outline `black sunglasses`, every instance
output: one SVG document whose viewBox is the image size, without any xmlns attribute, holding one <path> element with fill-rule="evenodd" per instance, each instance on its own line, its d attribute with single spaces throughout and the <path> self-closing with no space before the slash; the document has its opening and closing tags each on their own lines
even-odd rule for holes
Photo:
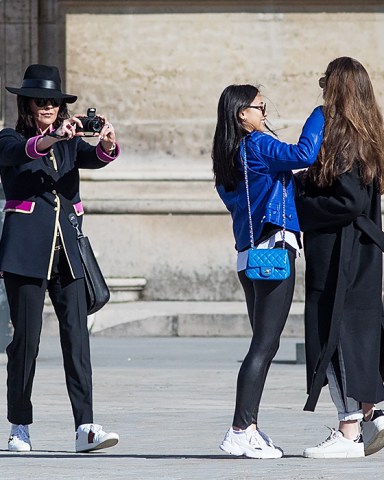
<svg viewBox="0 0 384 480">
<path fill-rule="evenodd" d="M 266 111 L 267 107 L 267 105 L 265 102 L 263 105 L 253 106 L 255 105 L 250 105 L 245 108 L 251 108 L 256 109 L 261 111 L 263 116 L 265 116 Z"/>
<path fill-rule="evenodd" d="M 34 98 L 33 100 L 37 107 L 42 108 L 48 105 L 52 105 L 53 107 L 57 107 L 62 105 L 62 99 L 48 98 Z"/>
</svg>

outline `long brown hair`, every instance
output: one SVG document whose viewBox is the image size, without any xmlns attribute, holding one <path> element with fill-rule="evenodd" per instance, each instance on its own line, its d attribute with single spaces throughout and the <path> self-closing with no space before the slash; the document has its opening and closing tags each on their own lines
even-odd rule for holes
<svg viewBox="0 0 384 480">
<path fill-rule="evenodd" d="M 383 118 L 375 97 L 372 85 L 368 74 L 364 67 L 356 60 L 349 57 L 341 57 L 334 60 L 329 64 L 325 73 L 323 94 L 324 102 L 323 110 L 325 119 L 324 139 L 316 162 L 309 170 L 310 178 L 320 187 L 331 186 L 338 176 L 351 170 L 356 164 L 359 168 L 362 183 L 366 185 L 371 184 L 375 181 L 381 193 L 384 193 L 384 131 Z"/>
</svg>

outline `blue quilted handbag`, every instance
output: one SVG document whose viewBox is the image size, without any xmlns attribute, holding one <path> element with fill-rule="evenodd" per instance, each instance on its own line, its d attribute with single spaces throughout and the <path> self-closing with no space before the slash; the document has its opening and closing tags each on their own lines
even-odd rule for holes
<svg viewBox="0 0 384 480">
<path fill-rule="evenodd" d="M 251 248 L 248 252 L 248 256 L 247 267 L 245 271 L 247 277 L 252 280 L 286 280 L 290 275 L 290 264 L 287 249 L 276 248 L 272 249 L 261 249 Z"/>
<path fill-rule="evenodd" d="M 275 280 L 279 281 L 287 279 L 290 275 L 290 265 L 288 251 L 285 247 L 286 217 L 285 214 L 285 202 L 287 194 L 285 186 L 285 175 L 281 173 L 283 190 L 282 200 L 283 228 L 282 232 L 283 240 L 283 248 L 275 248 L 269 249 L 255 248 L 251 210 L 248 179 L 246 151 L 245 139 L 243 138 L 242 143 L 245 185 L 248 211 L 251 248 L 248 251 L 247 266 L 245 272 L 246 276 L 252 280 Z"/>
</svg>

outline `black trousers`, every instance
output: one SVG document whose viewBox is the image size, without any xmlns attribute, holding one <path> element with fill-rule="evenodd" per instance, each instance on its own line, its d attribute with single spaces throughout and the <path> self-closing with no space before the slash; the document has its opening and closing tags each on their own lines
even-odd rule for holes
<svg viewBox="0 0 384 480">
<path fill-rule="evenodd" d="M 48 289 L 59 323 L 60 337 L 67 389 L 71 403 L 76 428 L 83 423 L 93 423 L 92 392 L 92 376 L 89 339 L 87 324 L 87 311 L 84 279 L 73 280 L 70 274 L 68 264 L 63 250 L 59 250 L 55 252 L 51 280 L 45 280 L 17 275 L 8 272 L 4 273 L 5 285 L 14 332 L 13 339 L 7 348 L 8 361 L 7 370 L 8 374 L 7 385 L 8 420 L 15 424 L 31 424 L 33 420 L 31 396 L 40 339 L 45 293 Z"/>
<path fill-rule="evenodd" d="M 267 375 L 272 361 L 278 349 L 281 335 L 287 319 L 292 301 L 295 281 L 295 254 L 289 251 L 291 273 L 289 278 L 283 281 L 266 281 L 262 280 L 252 281 L 246 276 L 244 271 L 239 272 L 239 278 L 245 293 L 247 308 L 253 334 L 249 350 L 240 368 L 237 381 L 236 404 L 233 422 L 233 426 L 244 429 L 253 423 L 257 423 L 259 407 Z"/>
</svg>

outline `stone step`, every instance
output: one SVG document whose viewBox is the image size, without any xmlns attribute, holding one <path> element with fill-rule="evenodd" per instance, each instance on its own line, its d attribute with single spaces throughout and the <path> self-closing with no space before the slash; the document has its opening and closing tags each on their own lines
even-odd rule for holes
<svg viewBox="0 0 384 480">
<path fill-rule="evenodd" d="M 193 173 L 174 172 L 162 172 L 161 176 L 153 174 L 149 175 L 141 174 L 135 175 L 131 172 L 121 172 L 107 171 L 102 173 L 90 170 L 82 173 L 82 199 L 87 213 L 98 214 L 112 213 L 117 214 L 204 214 L 229 215 L 213 186 L 213 179 L 211 171 L 208 175 L 198 172 Z"/>
<path fill-rule="evenodd" d="M 164 337 L 169 336 L 192 337 L 217 337 L 250 336 L 251 332 L 244 302 L 190 302 L 170 301 L 154 302 L 136 301 L 138 302 L 110 303 L 100 311 L 89 317 L 89 329 L 92 335 L 99 336 L 120 337 L 143 336 L 155 336 Z M 304 323 L 303 318 L 304 304 L 299 302 L 293 302 L 287 323 L 283 332 L 284 337 L 304 338 Z M 43 335 L 56 335 L 58 328 L 54 312 L 47 308 L 45 313 Z"/>
</svg>

